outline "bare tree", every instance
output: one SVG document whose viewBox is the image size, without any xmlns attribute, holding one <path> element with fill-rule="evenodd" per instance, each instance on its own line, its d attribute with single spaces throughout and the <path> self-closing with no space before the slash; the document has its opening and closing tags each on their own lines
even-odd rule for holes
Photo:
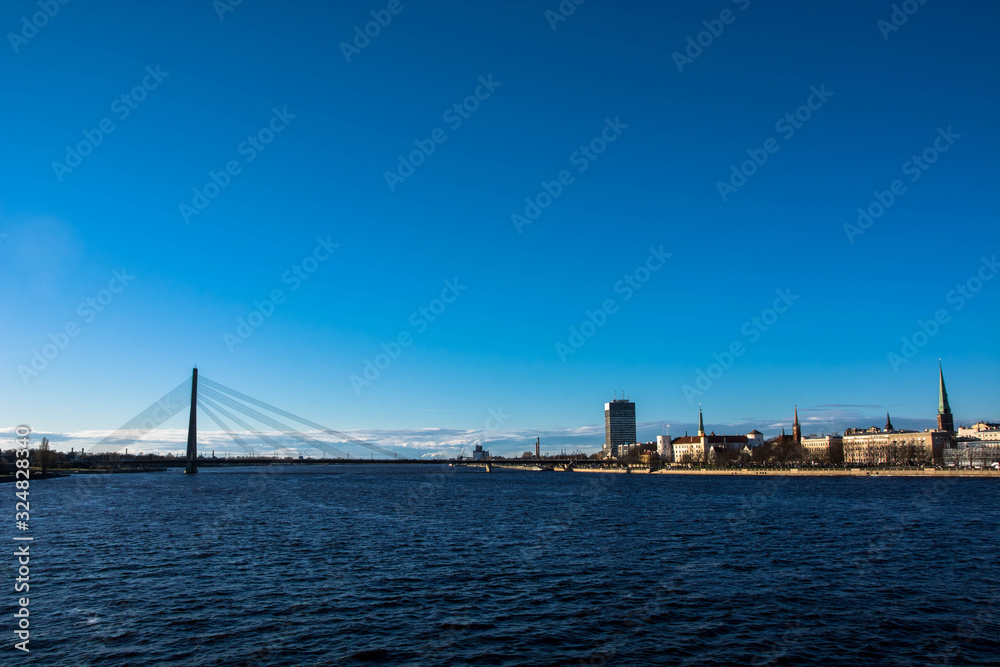
<svg viewBox="0 0 1000 667">
<path fill-rule="evenodd" d="M 44 436 L 38 448 L 38 457 L 42 475 L 46 474 L 48 466 L 48 461 L 50 448 L 49 447 L 49 440 Z"/>
</svg>

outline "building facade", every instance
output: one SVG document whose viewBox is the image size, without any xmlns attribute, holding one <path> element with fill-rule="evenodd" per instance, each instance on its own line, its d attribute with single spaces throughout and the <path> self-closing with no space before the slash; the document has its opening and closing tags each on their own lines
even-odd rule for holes
<svg viewBox="0 0 1000 667">
<path fill-rule="evenodd" d="M 670 463 L 674 462 L 673 451 L 671 444 L 671 438 L 669 434 L 665 435 L 657 435 L 657 453 L 662 462 Z"/>
<path fill-rule="evenodd" d="M 844 445 L 842 436 L 826 435 L 828 436 L 808 437 L 802 438 L 801 442 L 805 462 L 821 464 L 842 464 L 844 460 Z"/>
<path fill-rule="evenodd" d="M 704 445 L 700 437 L 696 436 L 683 436 L 674 439 L 671 449 L 672 449 L 673 462 L 680 463 L 702 463 L 706 461 L 706 454 Z"/>
<path fill-rule="evenodd" d="M 943 462 L 946 467 L 1000 467 L 1000 440 L 979 440 L 968 438 L 959 438 L 952 447 L 944 450 Z"/>
<path fill-rule="evenodd" d="M 979 422 L 970 427 L 959 427 L 956 435 L 960 438 L 974 439 L 980 441 L 996 441 L 1000 442 L 1000 424 L 987 422 Z"/>
<path fill-rule="evenodd" d="M 944 462 L 945 466 L 967 467 L 1000 467 L 1000 424 L 987 422 L 979 422 L 970 427 L 959 427 L 957 431 L 957 437 L 952 447 L 944 451 Z"/>
<path fill-rule="evenodd" d="M 697 436 L 685 436 L 674 439 L 671 444 L 672 456 L 672 461 L 676 463 L 712 463 L 728 455 L 737 455 L 745 450 L 747 451 L 763 442 L 763 435 L 755 430 L 745 435 L 717 435 L 713 432 L 706 435 L 701 409 L 699 411 L 699 427 Z"/>
<path fill-rule="evenodd" d="M 618 457 L 621 445 L 633 444 L 637 442 L 635 404 L 627 399 L 616 399 L 605 404 L 605 430 L 606 438 L 604 448 L 604 454 L 608 457 Z"/>
<path fill-rule="evenodd" d="M 909 431 L 905 430 L 884 431 L 876 427 L 865 429 L 848 429 L 842 438 L 844 462 L 851 465 L 918 465 L 941 462 L 945 448 L 950 447 L 952 434 L 942 430 Z"/>
</svg>

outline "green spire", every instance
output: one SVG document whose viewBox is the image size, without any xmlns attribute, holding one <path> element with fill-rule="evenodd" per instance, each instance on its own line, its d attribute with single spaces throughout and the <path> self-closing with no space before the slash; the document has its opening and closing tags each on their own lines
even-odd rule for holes
<svg viewBox="0 0 1000 667">
<path fill-rule="evenodd" d="M 699 427 L 698 431 L 699 435 L 704 435 L 704 429 L 702 411 L 700 407 L 699 409 Z"/>
<path fill-rule="evenodd" d="M 948 398 L 943 377 L 943 373 L 940 360 L 939 361 L 939 414 L 951 414 Z"/>
</svg>

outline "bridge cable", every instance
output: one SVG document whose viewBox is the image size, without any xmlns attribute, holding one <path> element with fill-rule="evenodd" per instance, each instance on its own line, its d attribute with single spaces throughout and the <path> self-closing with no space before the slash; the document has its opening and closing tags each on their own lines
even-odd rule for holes
<svg viewBox="0 0 1000 667">
<path fill-rule="evenodd" d="M 107 453 L 117 451 L 128 446 L 177 414 L 190 404 L 191 379 L 188 378 L 138 415 L 133 418 L 86 451 L 87 454 Z"/>
<path fill-rule="evenodd" d="M 253 398 L 247 395 L 203 377 L 200 377 L 203 383 L 214 388 L 227 393 L 234 397 L 295 421 L 326 433 L 340 439 L 395 458 L 400 458 L 398 454 L 381 446 L 366 442 L 343 433 L 328 428 L 315 422 L 303 418 Z"/>
<path fill-rule="evenodd" d="M 233 431 L 209 408 L 204 399 L 198 399 L 198 406 L 221 428 L 226 432 L 228 436 L 242 448 L 250 457 L 256 458 L 259 456 L 252 447 L 240 436 Z"/>
<path fill-rule="evenodd" d="M 217 403 L 213 401 L 206 396 L 201 396 L 199 400 L 202 401 L 216 411 L 223 417 L 233 422 L 261 440 L 277 449 L 287 456 L 298 456 L 298 452 L 288 448 L 276 440 L 261 432 L 255 429 L 246 422 L 226 410 Z"/>
<path fill-rule="evenodd" d="M 260 422 L 268 425 L 327 454 L 340 458 L 350 458 L 346 454 L 324 442 L 317 440 L 247 406 L 241 404 L 229 397 L 207 387 L 200 390 L 206 393 L 212 398 Z"/>
</svg>

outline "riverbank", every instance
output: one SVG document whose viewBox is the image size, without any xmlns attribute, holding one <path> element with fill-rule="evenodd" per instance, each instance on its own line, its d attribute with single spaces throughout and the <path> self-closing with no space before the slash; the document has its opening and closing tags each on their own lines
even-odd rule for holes
<svg viewBox="0 0 1000 667">
<path fill-rule="evenodd" d="M 933 468 L 895 469 L 854 468 L 844 469 L 822 468 L 751 469 L 666 468 L 655 470 L 637 467 L 631 468 L 575 467 L 567 471 L 577 473 L 588 473 L 656 475 L 749 476 L 797 476 L 820 477 L 922 477 L 931 478 L 954 477 L 977 477 L 1000 478 L 1000 470 L 988 469 L 937 469 Z M 528 472 L 540 472 L 531 467 L 491 462 L 492 469 L 514 470 Z M 478 464 L 460 464 L 466 467 L 486 467 Z M 554 472 L 567 472 L 561 467 L 555 467 Z"/>
<path fill-rule="evenodd" d="M 985 469 L 981 470 L 937 469 L 927 469 L 896 470 L 888 469 L 784 469 L 762 470 L 663 469 L 648 474 L 727 475 L 762 476 L 760 475 L 775 476 L 872 477 L 989 477 L 1000 478 L 1000 470 Z"/>
<path fill-rule="evenodd" d="M 47 472 L 43 474 L 39 472 L 32 471 L 29 478 L 29 481 L 41 480 L 64 477 L 69 477 L 70 475 L 63 472 Z M 0 483 L 11 483 L 19 479 L 24 480 L 23 475 L 19 478 L 14 474 L 10 474 L 8 475 L 0 475 Z"/>
</svg>

